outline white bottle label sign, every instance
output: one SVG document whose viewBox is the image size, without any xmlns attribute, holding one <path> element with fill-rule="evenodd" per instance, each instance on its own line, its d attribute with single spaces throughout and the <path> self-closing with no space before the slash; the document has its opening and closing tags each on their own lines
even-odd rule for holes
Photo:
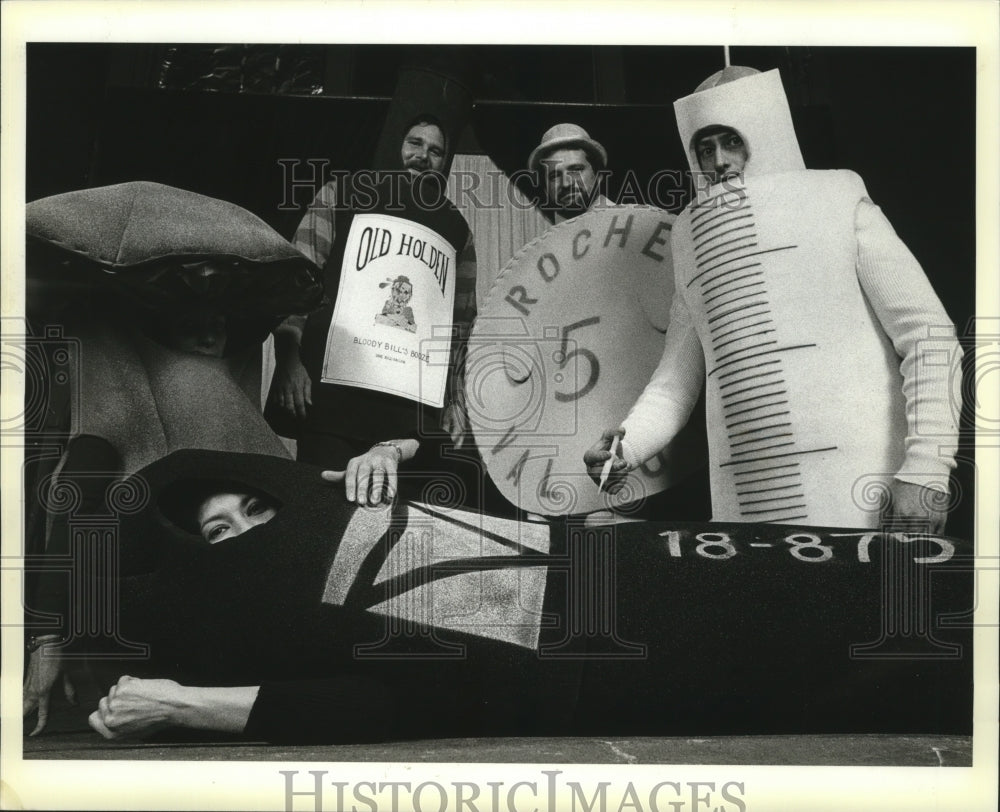
<svg viewBox="0 0 1000 812">
<path fill-rule="evenodd" d="M 327 337 L 322 373 L 322 382 L 361 387 L 407 398 L 435 407 L 443 407 L 452 337 L 456 252 L 448 241 L 429 228 L 406 219 L 383 214 L 364 214 L 354 217 L 346 244 L 332 322 Z"/>
</svg>

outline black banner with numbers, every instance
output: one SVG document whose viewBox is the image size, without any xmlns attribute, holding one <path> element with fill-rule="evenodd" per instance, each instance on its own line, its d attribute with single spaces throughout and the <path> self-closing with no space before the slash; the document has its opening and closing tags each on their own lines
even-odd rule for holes
<svg viewBox="0 0 1000 812">
<path fill-rule="evenodd" d="M 573 727 L 588 733 L 612 730 L 632 734 L 671 730 L 674 734 L 803 733 L 970 733 L 972 728 L 972 618 L 974 586 L 973 545 L 963 540 L 914 534 L 749 524 L 685 524 L 646 522 L 593 528 L 563 524 L 553 538 L 545 611 L 554 624 L 544 625 L 538 651 L 540 662 L 553 661 L 577 692 Z"/>
</svg>

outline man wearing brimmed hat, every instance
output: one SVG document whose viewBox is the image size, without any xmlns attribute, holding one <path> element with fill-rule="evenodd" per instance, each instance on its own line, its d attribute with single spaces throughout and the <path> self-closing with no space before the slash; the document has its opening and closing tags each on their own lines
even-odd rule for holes
<svg viewBox="0 0 1000 812">
<path fill-rule="evenodd" d="M 696 197 L 675 222 L 671 241 L 677 291 L 660 366 L 622 425 L 621 458 L 612 462 L 612 489 L 632 469 L 657 452 L 687 420 L 704 385 L 709 435 L 713 517 L 716 521 L 799 523 L 821 526 L 878 527 L 887 517 L 895 524 L 942 533 L 949 502 L 949 474 L 955 463 L 959 399 L 951 384 L 958 379 L 961 353 L 951 321 L 919 264 L 870 197 L 861 178 L 849 170 L 806 170 L 779 74 L 732 66 L 708 78 L 694 93 L 675 102 L 678 127 L 699 182 Z M 615 431 L 608 431 L 583 458 L 595 480 L 609 457 Z"/>
<path fill-rule="evenodd" d="M 610 205 L 609 201 L 599 192 L 600 175 L 607 166 L 607 153 L 602 145 L 590 137 L 585 129 L 573 123 L 559 123 L 548 129 L 543 135 L 540 143 L 532 152 L 528 160 L 528 167 L 533 172 L 542 171 L 546 194 L 542 210 L 550 214 L 556 223 L 583 213 L 592 208 Z"/>
</svg>

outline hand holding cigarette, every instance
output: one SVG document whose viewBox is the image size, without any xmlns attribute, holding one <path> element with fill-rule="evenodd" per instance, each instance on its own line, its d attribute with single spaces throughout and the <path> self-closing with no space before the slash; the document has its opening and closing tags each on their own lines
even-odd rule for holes
<svg viewBox="0 0 1000 812">
<path fill-rule="evenodd" d="M 605 490 L 612 494 L 617 493 L 623 485 L 628 471 L 628 466 L 622 457 L 620 451 L 620 442 L 625 433 L 624 429 L 620 427 L 616 429 L 610 429 L 603 432 L 599 441 L 584 454 L 584 462 L 588 469 L 588 473 L 601 490 Z"/>
</svg>

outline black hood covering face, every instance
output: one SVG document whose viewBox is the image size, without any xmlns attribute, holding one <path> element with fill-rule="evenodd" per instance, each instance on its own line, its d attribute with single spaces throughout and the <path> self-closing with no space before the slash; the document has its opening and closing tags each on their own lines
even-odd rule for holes
<svg viewBox="0 0 1000 812">
<path fill-rule="evenodd" d="M 142 497 L 143 507 L 120 518 L 120 615 L 126 639 L 151 644 L 151 666 L 182 679 L 240 680 L 280 673 L 292 661 L 300 672 L 336 657 L 334 648 L 341 624 L 329 616 L 346 610 L 322 604 L 323 590 L 338 546 L 357 508 L 346 501 L 341 490 L 321 480 L 320 469 L 269 456 L 183 449 L 147 466 L 124 484 Z M 191 525 L 178 524 L 178 511 L 192 513 L 197 505 L 180 505 L 182 492 L 204 494 L 209 483 L 226 483 L 269 496 L 279 507 L 275 518 L 236 537 L 209 545 Z M 363 522 L 368 532 L 380 523 Z M 381 533 L 371 531 L 373 546 Z"/>
</svg>

